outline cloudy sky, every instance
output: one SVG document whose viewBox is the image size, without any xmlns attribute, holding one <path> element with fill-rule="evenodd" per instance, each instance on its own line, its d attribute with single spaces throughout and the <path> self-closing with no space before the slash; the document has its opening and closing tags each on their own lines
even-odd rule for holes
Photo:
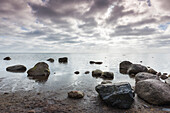
<svg viewBox="0 0 170 113">
<path fill-rule="evenodd" d="M 170 51 L 170 0 L 0 0 L 0 52 L 120 52 L 124 51 L 135 52 L 148 52 L 163 51 L 167 52 Z"/>
</svg>

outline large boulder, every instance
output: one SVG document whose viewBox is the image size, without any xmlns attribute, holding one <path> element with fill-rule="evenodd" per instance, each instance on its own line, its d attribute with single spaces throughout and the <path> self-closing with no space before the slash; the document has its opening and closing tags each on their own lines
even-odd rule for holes
<svg viewBox="0 0 170 113">
<path fill-rule="evenodd" d="M 129 68 L 132 64 L 130 61 L 124 61 L 120 63 L 119 66 L 120 69 L 128 70 Z"/>
<path fill-rule="evenodd" d="M 158 105 L 170 105 L 170 86 L 167 84 L 162 82 L 162 81 L 154 79 L 146 79 L 148 80 L 143 80 L 136 83 L 135 89 L 135 93 L 136 92 L 138 96 L 147 102 L 151 104 Z"/>
<path fill-rule="evenodd" d="M 109 105 L 118 107 L 119 108 L 123 108 L 125 109 L 130 108 L 134 100 L 133 95 L 134 97 L 131 86 L 130 84 L 125 82 L 126 83 L 122 83 L 108 84 L 101 84 L 96 86 L 95 88 L 96 90 L 99 94 L 99 95 L 104 102 Z"/>
<path fill-rule="evenodd" d="M 67 63 L 68 62 L 68 58 L 66 57 L 61 57 L 63 58 L 59 58 L 58 61 L 60 63 Z"/>
<path fill-rule="evenodd" d="M 134 74 L 135 75 L 140 72 L 147 72 L 148 71 L 147 67 L 144 66 L 140 64 L 132 64 L 127 71 L 128 74 L 130 75 Z"/>
<path fill-rule="evenodd" d="M 102 72 L 101 78 L 106 79 L 113 79 L 114 77 L 114 76 L 113 72 Z"/>
<path fill-rule="evenodd" d="M 48 64 L 44 62 L 40 62 L 38 63 L 32 68 L 27 71 L 29 77 L 30 76 L 49 76 L 50 73 Z"/>
<path fill-rule="evenodd" d="M 13 65 L 15 66 L 10 66 L 6 68 L 6 71 L 13 72 L 25 72 L 26 71 L 26 67 L 23 65 Z"/>
<path fill-rule="evenodd" d="M 2 60 L 11 60 L 11 58 L 10 57 L 6 57 Z"/>
<path fill-rule="evenodd" d="M 156 75 L 149 73 L 145 72 L 141 72 L 137 74 L 136 74 L 135 78 L 136 82 L 143 80 L 150 79 L 158 79 L 160 78 Z"/>
</svg>

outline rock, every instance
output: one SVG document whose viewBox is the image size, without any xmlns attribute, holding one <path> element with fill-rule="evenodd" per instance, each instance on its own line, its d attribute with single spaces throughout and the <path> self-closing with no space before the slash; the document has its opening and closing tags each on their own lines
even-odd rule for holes
<svg viewBox="0 0 170 113">
<path fill-rule="evenodd" d="M 68 62 L 68 58 L 66 57 L 62 57 L 64 58 L 60 58 L 58 59 L 59 63 L 67 63 Z"/>
<path fill-rule="evenodd" d="M 69 99 L 70 98 L 79 99 L 84 97 L 84 93 L 80 91 L 70 91 L 68 94 Z"/>
<path fill-rule="evenodd" d="M 143 80 L 136 83 L 135 90 L 135 91 L 139 97 L 146 101 L 147 102 L 151 104 L 158 105 L 170 105 L 170 88 L 168 84 L 164 83 L 159 80 L 151 79 L 146 79 L 148 80 Z"/>
<path fill-rule="evenodd" d="M 142 61 L 139 62 L 142 63 Z"/>
<path fill-rule="evenodd" d="M 149 68 L 148 71 L 148 73 L 155 74 L 158 72 L 154 70 L 155 69 Z"/>
<path fill-rule="evenodd" d="M 170 75 L 167 76 L 170 77 Z"/>
<path fill-rule="evenodd" d="M 95 64 L 95 61 L 91 61 L 88 63 L 92 64 Z"/>
<path fill-rule="evenodd" d="M 140 64 L 132 64 L 127 71 L 127 72 L 129 75 L 134 74 L 135 75 L 140 72 L 147 72 L 148 70 L 146 67 Z"/>
<path fill-rule="evenodd" d="M 6 57 L 2 60 L 11 60 L 11 58 L 10 57 Z"/>
<path fill-rule="evenodd" d="M 99 64 L 99 65 L 103 63 L 101 62 L 95 62 L 95 64 Z"/>
<path fill-rule="evenodd" d="M 96 86 L 95 88 L 97 92 L 98 92 L 101 99 L 107 104 L 113 106 L 117 106 L 119 108 L 123 108 L 125 109 L 130 108 L 134 100 L 133 95 L 132 89 L 130 84 L 125 82 L 125 83 L 108 84 L 101 84 Z"/>
<path fill-rule="evenodd" d="M 102 84 L 112 84 L 112 81 L 108 80 L 105 80 L 100 83 Z"/>
<path fill-rule="evenodd" d="M 124 61 L 119 64 L 119 69 L 123 69 L 127 71 L 132 64 L 130 61 Z"/>
<path fill-rule="evenodd" d="M 78 71 L 73 72 L 76 74 L 77 74 L 81 73 Z"/>
<path fill-rule="evenodd" d="M 53 63 L 54 61 L 54 59 L 53 58 L 50 58 L 46 60 L 50 62 Z"/>
<path fill-rule="evenodd" d="M 95 77 L 100 77 L 102 75 L 102 71 L 98 69 L 97 69 L 93 71 L 92 72 L 92 76 Z"/>
<path fill-rule="evenodd" d="M 166 84 L 170 85 L 170 78 L 168 77 L 165 81 Z"/>
<path fill-rule="evenodd" d="M 50 73 L 48 64 L 44 62 L 40 62 L 38 63 L 32 68 L 27 71 L 29 77 L 30 76 L 49 76 Z"/>
<path fill-rule="evenodd" d="M 162 75 L 161 72 L 156 73 L 157 76 L 161 76 Z"/>
<path fill-rule="evenodd" d="M 89 74 L 91 72 L 87 71 L 86 70 L 85 74 Z"/>
<path fill-rule="evenodd" d="M 114 74 L 111 72 L 102 72 L 101 78 L 108 79 L 113 79 L 114 78 Z"/>
<path fill-rule="evenodd" d="M 164 80 L 168 78 L 168 76 L 167 76 L 164 74 L 159 77 L 163 80 Z"/>
<path fill-rule="evenodd" d="M 35 110 L 29 110 L 28 113 L 36 113 Z"/>
<path fill-rule="evenodd" d="M 13 72 L 25 72 L 26 71 L 26 67 L 23 65 L 13 65 L 15 66 L 10 66 L 6 68 L 6 71 Z"/>
<path fill-rule="evenodd" d="M 169 75 L 167 73 L 163 73 L 163 75 Z"/>
<path fill-rule="evenodd" d="M 158 79 L 160 78 L 156 75 L 150 73 L 144 72 L 139 72 L 141 73 L 137 73 L 135 77 L 136 82 L 138 82 L 142 80 L 151 79 Z"/>
</svg>

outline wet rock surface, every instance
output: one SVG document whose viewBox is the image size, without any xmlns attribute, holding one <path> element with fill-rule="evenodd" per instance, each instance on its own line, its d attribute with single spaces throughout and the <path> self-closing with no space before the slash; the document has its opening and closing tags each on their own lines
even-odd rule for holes
<svg viewBox="0 0 170 113">
<path fill-rule="evenodd" d="M 127 71 L 132 64 L 130 61 L 124 61 L 119 64 L 119 69 L 121 69 L 125 71 Z"/>
<path fill-rule="evenodd" d="M 26 71 L 26 67 L 23 65 L 13 65 L 15 66 L 10 66 L 6 68 L 6 71 L 13 72 L 25 72 Z"/>
<path fill-rule="evenodd" d="M 157 74 L 157 71 L 152 68 L 149 68 L 148 71 L 148 73 L 155 74 Z"/>
<path fill-rule="evenodd" d="M 161 81 L 153 79 L 146 79 L 148 80 L 143 80 L 136 83 L 135 90 L 135 91 L 139 97 L 151 104 L 158 105 L 170 105 L 170 88 L 168 84 L 164 83 Z"/>
<path fill-rule="evenodd" d="M 150 73 L 145 72 L 141 72 L 137 74 L 136 73 L 135 80 L 137 82 L 138 82 L 142 80 L 151 79 L 157 79 L 158 80 L 159 79 L 158 76 Z"/>
<path fill-rule="evenodd" d="M 111 72 L 102 72 L 101 78 L 106 79 L 113 79 L 114 78 L 114 74 Z"/>
<path fill-rule="evenodd" d="M 108 105 L 120 108 L 124 108 L 125 109 L 130 108 L 134 100 L 132 89 L 130 84 L 128 83 L 118 83 L 116 84 L 111 84 L 113 85 L 108 84 L 102 85 L 104 84 L 101 84 L 95 87 L 96 91 L 100 94 L 99 95 L 104 102 Z"/>
<path fill-rule="evenodd" d="M 54 59 L 53 58 L 50 58 L 46 60 L 50 62 L 53 63 L 54 61 Z"/>
<path fill-rule="evenodd" d="M 97 69 L 93 71 L 92 72 L 92 76 L 95 77 L 100 77 L 102 75 L 102 71 L 98 69 Z"/>
</svg>

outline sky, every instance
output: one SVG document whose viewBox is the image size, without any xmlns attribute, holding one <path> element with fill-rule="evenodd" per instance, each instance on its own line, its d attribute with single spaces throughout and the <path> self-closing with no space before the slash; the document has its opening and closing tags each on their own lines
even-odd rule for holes
<svg viewBox="0 0 170 113">
<path fill-rule="evenodd" d="M 119 52 L 123 53 L 128 52 L 169 52 L 170 50 L 170 0 L 0 0 L 0 52 L 43 52 L 78 53 L 82 53 L 113 52 Z"/>
</svg>

